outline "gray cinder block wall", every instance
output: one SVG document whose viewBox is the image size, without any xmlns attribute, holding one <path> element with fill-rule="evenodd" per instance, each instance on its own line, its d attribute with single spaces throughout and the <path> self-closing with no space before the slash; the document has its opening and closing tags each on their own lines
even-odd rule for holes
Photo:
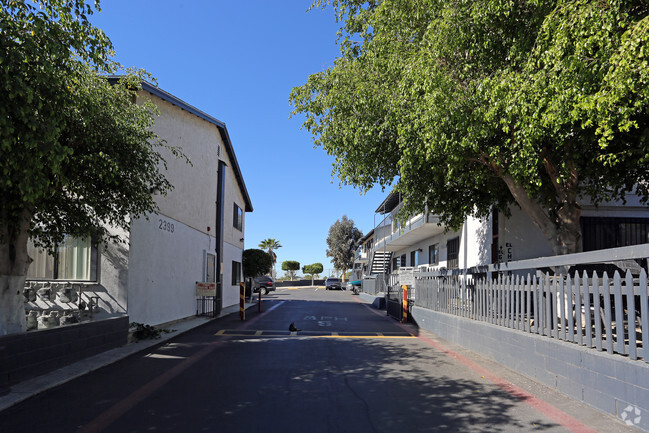
<svg viewBox="0 0 649 433">
<path fill-rule="evenodd" d="M 129 318 L 127 315 L 93 322 L 87 322 L 54 328 L 4 336 L 0 336 L 0 390 L 8 390 L 10 386 L 27 379 L 43 374 L 88 357 L 126 344 L 129 327 Z"/>
<path fill-rule="evenodd" d="M 489 358 L 573 398 L 611 414 L 641 430 L 649 432 L 649 364 L 641 360 L 632 361 L 626 357 L 597 351 L 575 344 L 533 334 L 501 327 L 414 306 L 411 313 L 418 326 L 443 338 Z"/>
</svg>

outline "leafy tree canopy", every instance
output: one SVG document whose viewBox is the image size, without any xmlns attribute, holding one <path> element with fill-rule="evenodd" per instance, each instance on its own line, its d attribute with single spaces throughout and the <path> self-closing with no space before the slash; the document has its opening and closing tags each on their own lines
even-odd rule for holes
<svg viewBox="0 0 649 433">
<path fill-rule="evenodd" d="M 266 252 L 260 249 L 247 249 L 243 251 L 242 265 L 243 269 L 243 273 L 245 277 L 257 277 L 269 273 L 272 267 L 272 257 Z"/>
<path fill-rule="evenodd" d="M 287 260 L 289 261 L 284 261 L 281 266 L 282 270 L 286 271 L 289 276 L 291 276 L 290 277 L 292 281 L 294 277 L 296 272 L 300 269 L 300 263 L 297 261 Z"/>
<path fill-rule="evenodd" d="M 341 219 L 336 221 L 330 228 L 328 236 L 326 240 L 327 245 L 326 256 L 332 258 L 331 261 L 336 269 L 341 270 L 344 278 L 346 270 L 353 267 L 354 256 L 358 241 L 362 238 L 363 234 L 355 225 L 353 220 L 349 219 L 345 214 Z"/>
<path fill-rule="evenodd" d="M 302 269 L 302 270 L 305 274 L 312 275 L 317 275 L 323 272 L 324 268 L 322 264 L 320 263 L 313 263 L 315 264 L 305 265 Z"/>
<path fill-rule="evenodd" d="M 332 6 L 342 26 L 339 36 L 341 55 L 330 69 L 311 75 L 307 83 L 292 90 L 293 114 L 306 114 L 303 126 L 313 134 L 315 144 L 335 157 L 334 170 L 343 182 L 366 190 L 377 184 L 387 186 L 398 180 L 397 188 L 406 199 L 402 214 L 421 212 L 425 207 L 439 214 L 450 227 L 459 228 L 467 214 L 485 218 L 494 206 L 506 213 L 515 201 L 545 233 L 558 254 L 579 250 L 581 202 L 624 199 L 626 193 L 635 192 L 646 202 L 649 197 L 649 61 L 649 4 L 643 0 L 423 0 L 399 1 L 317 0 L 315 6 Z"/>
<path fill-rule="evenodd" d="M 135 94 L 146 74 L 135 71 L 112 85 L 100 74 L 112 74 L 121 67 L 111 59 L 113 52 L 109 39 L 88 21 L 88 16 L 99 9 L 99 1 L 94 1 L 95 9 L 82 0 L 41 1 L 0 0 L 0 105 L 0 284 L 0 334 L 24 330 L 24 311 L 21 290 L 30 260 L 27 253 L 27 241 L 29 237 L 38 245 L 50 250 L 67 235 L 105 239 L 111 237 L 107 226 L 128 229 L 130 217 L 137 217 L 158 209 L 150 193 L 155 189 L 164 194 L 172 187 L 159 170 L 166 165 L 157 150 L 164 145 L 152 131 L 155 108 L 152 103 L 135 104 Z"/>
</svg>

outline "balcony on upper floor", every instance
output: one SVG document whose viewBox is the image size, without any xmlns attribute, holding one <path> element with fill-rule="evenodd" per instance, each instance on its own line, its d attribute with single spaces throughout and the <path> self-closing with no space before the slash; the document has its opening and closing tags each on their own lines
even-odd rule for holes
<svg viewBox="0 0 649 433">
<path fill-rule="evenodd" d="M 415 215 L 402 224 L 397 223 L 389 213 L 384 219 L 375 229 L 375 250 L 382 250 L 395 252 L 417 244 L 426 239 L 444 232 L 445 226 L 441 224 L 439 216 L 428 213 Z"/>
<path fill-rule="evenodd" d="M 361 246 L 356 249 L 354 257 L 354 263 L 368 263 L 369 261 L 369 252 L 362 247 L 364 246 Z"/>
</svg>

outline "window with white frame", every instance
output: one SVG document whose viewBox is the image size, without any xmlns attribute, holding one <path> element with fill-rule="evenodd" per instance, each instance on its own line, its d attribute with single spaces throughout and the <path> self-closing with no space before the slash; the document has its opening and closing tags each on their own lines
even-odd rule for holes
<svg viewBox="0 0 649 433">
<path fill-rule="evenodd" d="M 232 285 L 238 285 L 241 281 L 241 270 L 242 272 L 241 264 L 240 262 L 232 261 Z"/>
<path fill-rule="evenodd" d="M 97 281 L 97 248 L 94 242 L 89 238 L 78 238 L 66 236 L 65 240 L 56 246 L 54 254 L 50 254 L 44 250 L 36 247 L 30 239 L 28 246 L 28 253 L 33 261 L 29 267 L 27 274 L 27 279 L 58 280 L 70 280 L 93 281 Z"/>
</svg>

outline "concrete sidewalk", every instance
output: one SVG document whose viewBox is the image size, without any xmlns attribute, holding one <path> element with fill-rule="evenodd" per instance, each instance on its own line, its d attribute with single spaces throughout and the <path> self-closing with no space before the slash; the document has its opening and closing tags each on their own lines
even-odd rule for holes
<svg viewBox="0 0 649 433">
<path fill-rule="evenodd" d="M 239 309 L 238 304 L 224 309 L 217 318 L 194 316 L 168 325 L 164 325 L 159 328 L 169 330 L 160 334 L 160 338 L 144 340 L 129 343 L 124 346 L 107 351 L 74 363 L 49 373 L 19 383 L 12 386 L 10 392 L 0 398 L 0 412 L 31 397 L 80 377 L 88 373 L 109 365 L 134 354 L 143 351 L 211 321 L 232 314 L 238 313 Z M 257 303 L 246 303 L 246 309 L 257 305 Z"/>
</svg>

